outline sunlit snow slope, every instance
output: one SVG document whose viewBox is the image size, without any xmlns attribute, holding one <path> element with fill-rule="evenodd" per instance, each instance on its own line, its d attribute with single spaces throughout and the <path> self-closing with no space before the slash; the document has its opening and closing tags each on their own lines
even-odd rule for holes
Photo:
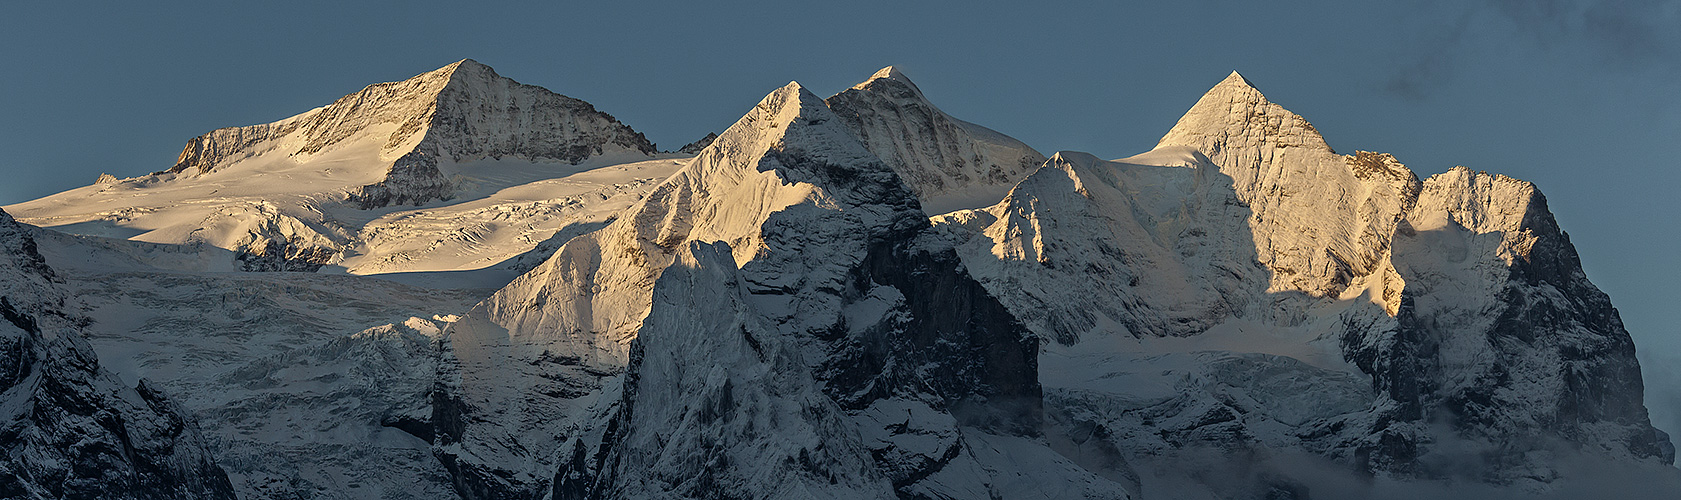
<svg viewBox="0 0 1681 500">
<path fill-rule="evenodd" d="M 933 105 L 904 73 L 891 66 L 879 71 L 869 79 L 826 99 L 826 103 L 868 149 L 894 169 L 917 196 L 926 212 L 938 214 L 960 209 L 983 207 L 996 202 L 1010 187 L 1037 168 L 1046 160 L 1043 155 L 1020 141 L 987 128 L 951 117 Z"/>
<path fill-rule="evenodd" d="M 1152 152 L 1109 162 L 1081 153 L 1059 153 L 994 206 L 940 216 L 936 224 L 954 238 L 971 272 L 1048 343 L 1039 363 L 1049 411 L 1072 439 L 1102 428 L 1115 452 L 1139 468 L 1138 488 L 1147 498 L 1168 490 L 1229 498 L 1294 488 L 1325 477 L 1322 469 L 1262 466 L 1304 453 L 1331 470 L 1407 479 L 1462 478 L 1545 492 L 1570 483 L 1565 456 L 1655 465 L 1672 461 L 1666 436 L 1649 425 L 1632 344 L 1605 295 L 1588 283 L 1569 240 L 1557 227 L 1541 195 L 1529 183 L 1458 168 L 1422 182 L 1391 156 L 1377 153 L 1335 154 L 1309 122 L 1266 99 L 1236 72 L 1201 98 Z M 1203 463 L 1219 473 L 1186 473 L 1185 461 Z"/>
<path fill-rule="evenodd" d="M 246 270 L 341 270 L 359 274 L 484 268 L 526 253 L 567 225 L 600 223 L 612 212 L 633 202 L 641 190 L 674 171 L 679 160 L 654 160 L 654 147 L 641 135 L 584 102 L 510 80 L 470 59 L 404 81 L 372 85 L 326 106 L 270 124 L 220 129 L 189 141 L 175 166 L 150 175 L 127 179 L 104 178 L 97 184 L 9 207 L 24 222 L 68 232 L 228 250 L 238 266 Z"/>
</svg>

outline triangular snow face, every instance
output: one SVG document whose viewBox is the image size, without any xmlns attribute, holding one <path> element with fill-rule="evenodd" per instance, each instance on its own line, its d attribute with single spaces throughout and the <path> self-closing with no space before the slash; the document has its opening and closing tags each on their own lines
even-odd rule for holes
<svg viewBox="0 0 1681 500">
<path fill-rule="evenodd" d="M 1364 275 L 1385 273 L 1380 268 L 1399 214 L 1405 211 L 1415 199 L 1420 181 L 1412 172 L 1386 155 L 1364 153 L 1352 156 L 1337 155 L 1307 120 L 1267 100 L 1247 79 L 1234 72 L 1206 93 L 1178 122 L 1151 152 L 1129 160 L 1135 163 L 1152 163 L 1152 158 L 1182 156 L 1192 152 L 1206 157 L 1229 181 L 1237 199 L 1251 210 L 1250 224 L 1258 261 L 1273 273 L 1267 289 L 1272 292 L 1296 291 L 1319 297 L 1340 295 Z M 1385 303 L 1385 307 L 1393 311 L 1397 303 Z"/>
<path fill-rule="evenodd" d="M 467 59 L 404 81 L 371 85 L 328 106 L 270 124 L 217 130 L 189 141 L 175 166 L 162 173 L 197 177 L 227 168 L 248 158 L 280 156 L 305 166 L 322 155 L 359 145 L 377 155 L 358 154 L 337 162 L 353 161 L 352 168 L 376 169 L 365 173 L 379 179 L 349 193 L 352 202 L 365 209 L 451 198 L 455 188 L 437 167 L 440 158 L 459 163 L 489 158 L 514 158 L 575 164 L 597 155 L 624 152 L 652 154 L 655 148 L 642 136 L 587 103 L 502 77 L 488 66 Z"/>
<path fill-rule="evenodd" d="M 895 67 L 890 66 L 879 71 L 868 80 L 827 99 L 827 103 L 870 151 L 894 168 L 921 200 L 924 210 L 931 214 L 984 206 L 997 202 L 1009 188 L 1044 162 L 1045 156 L 1020 141 L 987 128 L 951 117 L 929 102 L 916 85 Z"/>
<path fill-rule="evenodd" d="M 1303 118 L 1271 102 L 1243 76 L 1235 71 L 1203 95 L 1199 100 L 1158 143 L 1158 148 L 1169 146 L 1186 146 L 1208 153 L 1217 163 L 1221 163 L 1220 155 L 1227 149 L 1243 149 L 1262 146 L 1271 146 L 1283 148 L 1298 147 L 1327 151 L 1331 150 L 1317 130 Z"/>
<path fill-rule="evenodd" d="M 795 83 L 771 93 L 688 164 L 610 226 L 571 240 L 549 260 L 482 303 L 450 329 L 448 341 L 453 367 L 440 382 L 438 451 L 461 483 L 477 491 L 517 492 L 552 484 L 557 498 L 610 498 L 654 484 L 748 496 L 764 487 L 814 497 L 879 497 L 899 493 L 956 496 L 997 486 L 1000 461 L 1023 458 L 1012 453 L 953 459 L 969 437 L 1036 435 L 1040 420 L 1034 338 L 965 273 L 954 252 L 926 234 L 927 218 L 893 170 L 862 147 L 823 102 Z M 817 441 L 769 439 L 749 429 L 775 421 L 820 435 Z M 1101 483 L 1069 463 L 1050 469 Z M 708 457 L 718 452 L 733 458 L 714 464 Z M 777 390 L 757 387 L 773 376 Z"/>
<path fill-rule="evenodd" d="M 470 59 L 466 59 L 400 82 L 374 84 L 325 106 L 281 121 L 262 125 L 219 129 L 189 141 L 175 166 L 165 172 L 197 176 L 219 170 L 234 162 L 278 149 L 297 162 L 308 162 L 312 157 L 356 141 L 374 141 L 381 159 L 388 161 L 416 152 L 450 158 L 457 162 L 483 158 L 509 156 L 533 160 L 552 160 L 575 164 L 594 155 L 619 149 L 652 153 L 654 148 L 642 136 L 586 103 L 500 76 L 492 68 Z"/>
</svg>

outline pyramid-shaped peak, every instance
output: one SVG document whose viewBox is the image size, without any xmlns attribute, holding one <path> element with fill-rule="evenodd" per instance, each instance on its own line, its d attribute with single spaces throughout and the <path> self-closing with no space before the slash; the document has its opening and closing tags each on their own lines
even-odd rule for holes
<svg viewBox="0 0 1681 500">
<path fill-rule="evenodd" d="M 502 76 L 489 66 L 469 58 L 461 60 L 439 69 L 433 73 L 441 74 L 451 82 L 472 81 L 492 81 L 508 79 Z"/>
<path fill-rule="evenodd" d="M 909 78 L 904 75 L 896 66 L 888 66 L 879 70 L 873 74 L 870 80 L 883 79 L 893 79 L 905 82 L 910 83 Z"/>
<path fill-rule="evenodd" d="M 773 118 L 776 122 L 784 122 L 798 115 L 786 115 L 786 113 L 806 114 L 818 112 L 817 108 L 821 108 L 821 113 L 828 114 L 827 106 L 811 92 L 796 81 L 790 81 L 788 84 L 768 94 L 759 104 L 758 109 L 767 110 L 771 116 L 786 118 L 780 120 Z"/>
<path fill-rule="evenodd" d="M 1241 85 L 1241 86 L 1253 89 L 1254 88 L 1254 84 L 1236 70 L 1234 70 L 1217 86 L 1222 86 Z"/>
<path fill-rule="evenodd" d="M 1166 146 L 1186 146 L 1213 155 L 1232 147 L 1243 147 L 1267 145 L 1287 147 L 1303 147 L 1330 150 L 1323 138 L 1312 125 L 1300 116 L 1270 101 L 1246 78 L 1235 70 L 1201 97 L 1198 101 L 1158 143 L 1158 148 Z"/>
<path fill-rule="evenodd" d="M 919 95 L 921 94 L 920 90 L 911 79 L 902 72 L 895 66 L 887 66 L 877 71 L 868 79 L 852 87 L 852 89 L 862 90 L 866 90 L 873 86 L 887 84 L 897 84 L 905 87 Z"/>
<path fill-rule="evenodd" d="M 1217 102 L 1254 101 L 1266 102 L 1266 99 L 1251 81 L 1242 75 L 1238 71 L 1234 70 L 1226 77 L 1207 91 L 1202 100 L 1207 101 L 1211 100 Z"/>
<path fill-rule="evenodd" d="M 699 153 L 690 167 L 704 178 L 720 172 L 731 178 L 743 168 L 761 171 L 778 170 L 786 179 L 820 186 L 832 195 L 862 203 L 911 197 L 889 167 L 864 147 L 826 103 L 797 82 L 791 82 L 767 95 L 755 107 L 717 137 L 715 141 Z"/>
<path fill-rule="evenodd" d="M 384 85 L 408 86 L 415 92 L 423 94 L 434 94 L 446 87 L 459 87 L 468 82 L 479 82 L 486 83 L 504 80 L 513 81 L 500 75 L 492 67 L 469 58 L 454 62 L 434 70 L 423 73 L 402 81 L 385 84 L 374 84 L 373 87 Z"/>
<path fill-rule="evenodd" d="M 434 70 L 426 72 L 411 78 L 408 80 L 429 80 L 448 79 L 457 74 L 478 74 L 489 73 L 494 74 L 494 70 L 488 66 L 467 57 Z"/>
</svg>

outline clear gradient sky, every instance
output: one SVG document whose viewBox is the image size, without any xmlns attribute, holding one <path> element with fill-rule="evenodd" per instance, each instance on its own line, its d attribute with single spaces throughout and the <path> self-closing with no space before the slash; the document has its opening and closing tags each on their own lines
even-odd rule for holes
<svg viewBox="0 0 1681 500">
<path fill-rule="evenodd" d="M 1613 297 L 1637 343 L 1648 380 L 1647 403 L 1660 427 L 1681 438 L 1681 308 L 1675 297 L 1681 274 L 1681 0 L 1495 0 L 1364 2 L 1329 1 L 1261 2 L 1194 0 L 1127 5 L 1112 2 L 873 1 L 791 2 L 554 2 L 539 6 L 481 2 L 85 2 L 8 1 L 0 25 L 0 204 L 14 203 L 91 183 L 102 171 L 127 178 L 170 167 L 185 140 L 215 128 L 274 121 L 324 104 L 371 83 L 400 80 L 470 56 L 512 78 L 591 102 L 670 150 L 730 124 L 765 94 L 793 79 L 824 95 L 849 87 L 884 65 L 899 65 L 945 112 L 1008 133 L 1047 153 L 1073 149 L 1115 159 L 1147 150 L 1203 92 L 1236 68 L 1271 99 L 1309 119 L 1338 151 L 1389 151 L 1424 177 L 1460 165 L 1534 181 L 1581 253 L 1590 279 Z"/>
</svg>

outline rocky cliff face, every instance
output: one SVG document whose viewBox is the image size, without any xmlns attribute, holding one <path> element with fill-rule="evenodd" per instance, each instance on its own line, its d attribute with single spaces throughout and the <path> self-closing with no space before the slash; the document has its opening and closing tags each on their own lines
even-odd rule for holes
<svg viewBox="0 0 1681 500">
<path fill-rule="evenodd" d="M 0 495 L 6 498 L 229 499 L 235 498 L 226 473 L 215 464 L 195 422 L 176 403 L 144 382 L 131 388 L 100 367 L 99 360 L 80 332 L 88 319 L 74 314 L 55 274 L 36 250 L 31 228 L 15 222 L 10 215 L 0 211 L 0 317 L 0 413 Z"/>
</svg>

